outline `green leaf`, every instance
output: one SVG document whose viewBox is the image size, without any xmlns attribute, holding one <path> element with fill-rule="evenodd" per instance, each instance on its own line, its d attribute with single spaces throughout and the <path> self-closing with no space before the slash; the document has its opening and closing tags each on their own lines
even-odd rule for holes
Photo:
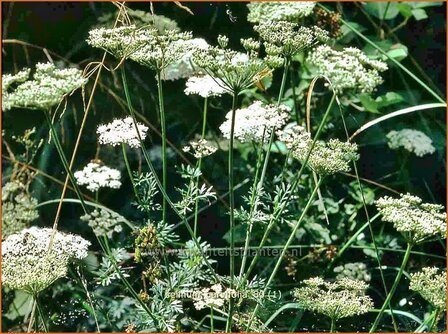
<svg viewBox="0 0 448 334">
<path fill-rule="evenodd" d="M 417 8 L 412 10 L 412 13 L 415 19 L 419 21 L 419 20 L 423 20 L 428 18 L 428 16 L 425 10 L 423 9 Z"/>
<path fill-rule="evenodd" d="M 340 43 L 346 44 L 350 42 L 356 37 L 356 33 L 355 33 L 345 24 L 344 23 L 341 27 L 341 36 L 339 39 Z M 349 21 L 350 26 L 355 28 L 357 31 L 362 32 L 367 30 L 367 29 L 358 23 Z"/>
<path fill-rule="evenodd" d="M 399 9 L 396 2 L 369 2 L 365 4 L 364 5 L 364 9 L 370 14 L 378 18 L 379 19 L 390 20 L 395 18 L 399 13 Z"/>
<path fill-rule="evenodd" d="M 413 8 L 410 4 L 406 3 L 398 3 L 397 6 L 400 12 L 400 14 L 406 18 L 408 18 L 412 16 L 412 8 Z"/>
<path fill-rule="evenodd" d="M 370 95 L 364 94 L 362 96 L 361 94 L 359 98 L 361 102 L 361 103 L 366 110 L 366 111 L 374 113 L 379 113 L 378 106 L 376 102 Z"/>
<path fill-rule="evenodd" d="M 392 45 L 389 51 L 387 51 L 388 56 L 398 61 L 400 61 L 407 57 L 408 55 L 408 49 L 405 45 L 401 44 L 396 44 Z"/>
<path fill-rule="evenodd" d="M 404 3 L 408 4 L 414 8 L 424 8 L 438 6 L 442 6 L 443 2 L 422 1 L 416 1 L 418 2 L 406 2 Z"/>
<path fill-rule="evenodd" d="M 382 108 L 388 106 L 402 102 L 404 99 L 401 95 L 395 92 L 388 92 L 384 95 L 380 96 L 375 99 L 375 101 L 377 104 L 378 108 Z"/>
</svg>

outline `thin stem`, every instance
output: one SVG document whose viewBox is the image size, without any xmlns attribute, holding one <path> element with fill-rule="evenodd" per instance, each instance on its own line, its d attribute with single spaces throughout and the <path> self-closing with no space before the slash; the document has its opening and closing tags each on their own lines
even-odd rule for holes
<svg viewBox="0 0 448 334">
<path fill-rule="evenodd" d="M 321 177 L 312 192 L 299 218 L 295 224 L 285 245 L 284 245 L 280 255 L 269 278 L 266 283 L 265 287 L 263 290 L 263 294 L 265 294 L 269 288 L 275 277 L 279 269 L 285 255 L 289 247 L 293 241 L 296 237 L 296 232 L 305 216 L 307 212 L 314 200 L 316 193 L 325 178 Z M 252 314 L 248 324 L 246 330 L 250 327 L 253 319 L 259 308 L 260 304 L 257 304 Z"/>
<path fill-rule="evenodd" d="M 128 107 L 130 116 L 132 117 L 137 136 L 141 149 L 144 158 L 151 172 L 155 179 L 157 186 L 162 194 L 167 203 L 173 211 L 182 221 L 193 241 L 198 249 L 201 249 L 201 247 L 190 225 L 186 219 L 186 217 L 179 212 L 169 197 L 156 173 L 155 169 L 149 157 L 147 152 L 146 147 L 141 137 L 139 129 L 137 125 L 137 121 L 135 113 L 133 108 L 131 99 L 129 93 L 126 77 L 125 69 L 122 67 L 121 71 L 123 86 L 125 92 L 126 100 Z M 208 268 L 211 272 L 213 277 L 217 282 L 221 281 L 213 269 L 209 261 L 203 252 L 200 252 L 201 257 Z"/>
<path fill-rule="evenodd" d="M 383 315 L 386 308 L 389 304 L 401 279 L 404 270 L 408 262 L 411 252 L 413 246 L 412 244 L 408 242 L 406 251 L 404 255 L 403 260 L 398 273 L 396 277 L 392 287 L 389 292 L 381 308 L 379 313 L 376 318 L 369 332 L 371 333 L 376 331 L 376 329 Z"/>
<path fill-rule="evenodd" d="M 126 146 L 123 142 L 122 145 L 122 153 L 125 164 L 128 174 L 134 193 L 135 196 L 138 203 L 140 203 L 140 199 L 137 191 L 132 173 L 128 159 L 126 150 Z"/>
<path fill-rule="evenodd" d="M 333 333 L 335 329 L 335 319 L 333 318 L 331 318 L 330 333 Z"/>
<path fill-rule="evenodd" d="M 233 289 L 234 277 L 235 265 L 234 250 L 235 246 L 234 233 L 234 206 L 235 208 L 234 197 L 234 156 L 233 152 L 234 144 L 234 134 L 238 92 L 234 92 L 232 102 L 232 115 L 230 135 L 230 140 L 228 158 L 229 192 L 230 217 L 229 221 L 230 241 L 230 288 Z M 229 309 L 229 315 L 228 320 L 226 324 L 226 332 L 229 332 L 231 330 L 232 316 L 234 304 L 233 298 L 230 298 Z"/>
<path fill-rule="evenodd" d="M 288 203 L 290 199 L 293 195 L 295 191 L 299 184 L 301 176 L 304 171 L 312 151 L 316 142 L 319 137 L 325 123 L 332 108 L 333 104 L 335 100 L 335 95 L 333 94 L 332 98 L 322 119 L 317 130 L 310 148 L 305 158 L 299 171 L 287 197 L 280 202 Z M 250 274 L 255 267 L 256 262 L 259 258 L 260 251 L 263 247 L 268 238 L 269 235 L 277 220 L 283 212 L 287 205 L 282 203 L 274 213 L 271 219 L 259 245 L 258 250 L 255 254 L 247 271 L 243 279 L 243 282 L 247 280 Z"/>
<path fill-rule="evenodd" d="M 32 308 L 28 325 L 27 330 L 28 333 L 31 333 L 33 324 L 35 319 L 36 307 L 37 305 L 36 300 L 33 296 L 32 303 Z"/>
<path fill-rule="evenodd" d="M 204 100 L 203 113 L 203 121 L 202 126 L 201 139 L 204 139 L 205 135 L 208 106 L 208 99 L 206 96 Z M 198 213 L 199 205 L 199 198 L 196 198 L 195 202 L 194 219 L 194 235 L 197 236 Z M 202 162 L 202 158 L 201 156 L 198 160 L 198 169 L 201 170 Z M 197 187 L 198 189 L 200 176 L 199 175 L 196 179 L 196 189 Z"/>
<path fill-rule="evenodd" d="M 436 327 L 436 332 L 437 330 L 437 322 L 438 324 L 439 317 L 441 310 L 439 308 L 435 308 L 437 309 L 434 312 L 433 317 L 434 317 L 430 327 L 429 326 L 428 332 L 432 332 L 434 327 Z"/>
<path fill-rule="evenodd" d="M 34 298 L 36 303 L 36 307 L 43 326 L 45 332 L 48 332 L 48 330 L 44 316 L 41 308 L 39 302 L 37 294 Z"/>
<path fill-rule="evenodd" d="M 158 93 L 159 107 L 161 128 L 162 138 L 162 181 L 163 189 L 167 192 L 167 161 L 166 148 L 167 140 L 166 125 L 163 94 L 163 89 L 160 71 L 157 71 L 157 79 Z M 162 209 L 162 216 L 163 222 L 166 222 L 166 215 L 167 205 L 166 200 L 163 196 Z"/>
<path fill-rule="evenodd" d="M 300 116 L 299 111 L 297 105 L 296 88 L 295 84 L 294 69 L 291 63 L 290 70 L 290 77 L 291 85 L 293 100 L 293 110 L 295 114 L 297 124 L 300 125 Z"/>
<path fill-rule="evenodd" d="M 215 332 L 214 331 L 214 320 L 213 307 L 211 307 L 210 310 L 210 317 L 211 329 L 211 333 Z"/>
</svg>

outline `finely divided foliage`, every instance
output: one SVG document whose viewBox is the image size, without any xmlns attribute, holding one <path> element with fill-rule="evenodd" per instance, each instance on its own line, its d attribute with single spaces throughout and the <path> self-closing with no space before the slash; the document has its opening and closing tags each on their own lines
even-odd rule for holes
<svg viewBox="0 0 448 334">
<path fill-rule="evenodd" d="M 421 17 L 423 8 L 407 3 L 381 5 L 358 4 L 379 32 L 367 37 L 351 22 L 344 22 L 345 5 L 276 1 L 233 5 L 247 12 L 247 36 L 228 36 L 216 33 L 215 16 L 203 37 L 193 37 L 200 32 L 182 31 L 181 24 L 156 12 L 163 7 L 191 11 L 181 3 L 151 5 L 151 12 L 127 8 L 128 4 L 116 3 L 117 12 L 101 14 L 85 36 L 89 59 L 103 55 L 101 62 L 94 61 L 83 70 L 47 62 L 2 75 L 2 109 L 7 117 L 24 109 L 41 110 L 47 121 L 42 130 L 28 129 L 23 136 L 12 135 L 13 145 L 4 140 L 6 169 L 2 191 L 2 278 L 6 309 L 4 331 L 188 332 L 353 331 L 428 331 L 441 329 L 446 303 L 446 274 L 440 245 L 447 233 L 445 208 L 425 180 L 425 190 L 413 185 L 408 171 L 412 163 L 422 163 L 424 159 L 444 159 L 437 137 L 428 130 L 433 119 L 421 116 L 426 131 L 391 124 L 373 135 L 384 156 L 397 154 L 401 167 L 376 171 L 368 157 L 372 139 L 349 140 L 360 124 L 416 101 L 415 87 L 405 82 L 402 91 L 392 93 L 390 79 L 398 71 L 414 76 L 393 54 L 400 44 L 390 46 L 389 39 L 413 17 Z M 84 315 L 74 323 L 53 320 L 63 315 L 62 299 L 68 297 L 71 316 L 79 303 Z M 245 18 L 226 5 L 225 18 L 233 23 Z M 410 291 L 421 296 L 406 305 L 397 296 Z M 406 18 L 394 28 L 387 26 L 394 11 Z M 112 112 L 105 109 L 101 94 L 117 106 Z M 417 78 L 416 82 L 435 96 L 433 89 Z M 71 121 L 78 129 L 74 150 Z M 75 103 L 82 105 L 82 121 L 78 119 Z M 85 142 L 86 158 L 76 153 Z M 61 184 L 62 188 L 45 187 L 49 181 Z M 224 7 L 213 4 L 218 18 Z M 56 149 L 59 160 L 52 162 L 52 148 Z M 29 301 L 29 311 L 16 304 Z M 358 13 L 355 5 L 349 12 Z"/>
</svg>

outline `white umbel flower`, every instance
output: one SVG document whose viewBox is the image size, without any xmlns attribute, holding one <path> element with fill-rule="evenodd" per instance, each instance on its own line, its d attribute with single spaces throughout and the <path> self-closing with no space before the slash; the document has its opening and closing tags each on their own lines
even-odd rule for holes
<svg viewBox="0 0 448 334">
<path fill-rule="evenodd" d="M 132 118 L 128 117 L 123 119 L 116 119 L 110 123 L 101 125 L 97 129 L 97 133 L 99 137 L 99 144 L 105 144 L 115 146 L 123 144 L 126 144 L 133 148 L 137 148 L 140 147 L 140 144 L 137 132 Z M 142 141 L 146 138 L 148 127 L 140 123 L 137 123 L 137 127 Z"/>
<path fill-rule="evenodd" d="M 341 51 L 337 51 L 326 45 L 321 45 L 314 49 L 307 58 L 307 62 L 316 67 L 318 75 L 326 76 L 330 81 L 334 90 L 338 93 L 345 93 L 349 92 L 356 93 L 364 93 L 369 94 L 373 92 L 383 81 L 379 73 L 387 70 L 387 66 L 384 62 L 377 60 L 373 60 L 369 58 L 359 49 L 352 47 L 345 48 Z"/>
<path fill-rule="evenodd" d="M 256 23 L 270 21 L 277 21 L 281 20 L 288 21 L 295 21 L 299 19 L 311 15 L 316 3 L 311 1 L 271 1 L 269 2 L 250 2 L 247 6 L 249 10 L 249 13 L 247 18 L 249 22 Z"/>
<path fill-rule="evenodd" d="M 208 141 L 205 139 L 200 139 L 197 141 L 191 141 L 188 146 L 183 147 L 183 151 L 186 152 L 191 152 L 194 156 L 195 158 L 199 159 L 210 155 L 216 152 L 217 151 L 217 147 L 210 145 Z"/>
<path fill-rule="evenodd" d="M 53 230 L 48 228 L 31 227 L 23 230 L 19 233 L 11 235 L 2 243 L 2 283 L 6 286 L 12 289 L 16 289 L 25 291 L 31 294 L 36 294 L 49 286 L 59 278 L 65 276 L 67 272 L 67 266 L 71 261 L 84 259 L 87 255 L 87 250 L 90 242 L 77 235 L 56 232 L 53 245 L 49 253 L 48 250 L 50 240 Z"/>
<path fill-rule="evenodd" d="M 208 75 L 203 76 L 193 76 L 188 79 L 186 83 L 186 87 L 184 91 L 186 95 L 194 94 L 199 95 L 204 98 L 214 96 L 220 96 L 228 91 L 224 89 L 222 84 L 217 84 L 219 79 L 215 79 Z"/>
<path fill-rule="evenodd" d="M 228 296 L 227 291 L 223 291 L 223 288 L 221 284 L 215 284 L 209 288 L 205 288 L 201 289 L 201 294 L 194 294 L 194 305 L 197 310 L 200 310 L 208 307 L 213 308 L 221 308 L 224 304 Z"/>
<path fill-rule="evenodd" d="M 360 315 L 368 312 L 374 306 L 371 298 L 364 293 L 369 286 L 363 281 L 345 278 L 332 282 L 328 282 L 319 277 L 315 277 L 304 281 L 304 286 L 296 289 L 294 292 L 295 299 L 301 304 L 304 309 L 323 314 L 335 320 L 356 315 Z"/>
<path fill-rule="evenodd" d="M 382 197 L 376 201 L 376 205 L 384 221 L 392 223 L 397 230 L 402 233 L 405 238 L 410 242 L 415 243 L 420 243 L 437 236 L 442 238 L 446 238 L 446 214 L 442 205 L 425 203 L 419 197 L 409 194 L 401 194 L 399 198 L 394 198 L 387 196 Z"/>
<path fill-rule="evenodd" d="M 292 156 L 302 162 L 304 162 L 308 156 L 308 166 L 319 175 L 328 175 L 340 172 L 350 172 L 350 162 L 355 161 L 359 159 L 358 148 L 355 143 L 343 142 L 336 139 L 331 139 L 326 142 L 317 140 L 312 147 L 313 141 L 310 134 L 301 126 L 296 125 L 277 132 L 281 141 L 290 149 Z"/>
<path fill-rule="evenodd" d="M 421 272 L 411 274 L 411 279 L 409 289 L 418 292 L 421 296 L 435 307 L 441 311 L 446 310 L 446 303 L 447 275 L 446 270 L 442 270 L 436 267 L 424 267 Z"/>
<path fill-rule="evenodd" d="M 193 67 L 192 57 L 193 53 L 197 50 L 205 50 L 210 46 L 204 39 L 200 38 L 194 38 L 190 40 L 181 40 L 177 42 L 185 45 L 185 49 L 188 50 L 180 59 L 170 64 L 162 70 L 161 77 L 164 80 L 168 80 L 172 81 L 191 77 L 197 70 Z"/>
<path fill-rule="evenodd" d="M 89 190 L 93 192 L 97 191 L 101 188 L 106 188 L 119 189 L 121 186 L 121 174 L 119 170 L 115 169 L 99 164 L 95 162 L 91 162 L 81 170 L 74 173 L 74 177 L 79 185 L 85 185 Z"/>
<path fill-rule="evenodd" d="M 241 142 L 245 143 L 253 141 L 263 143 L 268 141 L 273 131 L 280 128 L 285 125 L 289 117 L 290 108 L 284 105 L 277 106 L 273 105 L 265 105 L 260 101 L 253 102 L 253 104 L 246 108 L 239 109 L 235 111 L 235 120 L 234 137 Z M 226 121 L 220 126 L 220 130 L 225 138 L 230 139 L 231 126 L 232 120 L 232 110 L 226 116 Z"/>
<path fill-rule="evenodd" d="M 2 88 L 2 108 L 4 111 L 13 108 L 23 108 L 39 110 L 48 110 L 61 102 L 65 96 L 84 85 L 88 80 L 82 76 L 82 71 L 75 68 L 59 69 L 52 63 L 38 63 L 32 79 L 28 78 L 30 70 L 26 69 L 13 76 L 9 75 L 3 75 L 2 78 L 5 84 Z M 19 83 L 17 87 L 12 88 L 12 83 Z"/>
<path fill-rule="evenodd" d="M 397 149 L 401 147 L 419 157 L 429 154 L 433 154 L 435 152 L 435 148 L 432 144 L 432 140 L 427 135 L 420 131 L 412 129 L 403 129 L 399 131 L 390 131 L 387 135 L 388 142 L 388 146 L 392 149 Z"/>
</svg>

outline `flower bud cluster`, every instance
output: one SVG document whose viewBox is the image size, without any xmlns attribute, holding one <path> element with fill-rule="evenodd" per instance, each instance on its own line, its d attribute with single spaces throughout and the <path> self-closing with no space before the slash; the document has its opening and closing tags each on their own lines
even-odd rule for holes
<svg viewBox="0 0 448 334">
<path fill-rule="evenodd" d="M 375 202 L 379 212 L 382 216 L 382 220 L 393 224 L 396 229 L 401 232 L 408 242 L 416 243 L 420 243 L 434 237 L 446 238 L 446 213 L 442 205 L 427 203 L 423 203 L 421 198 L 409 194 L 401 194 L 399 198 L 394 198 L 387 196 L 382 197 Z"/>
<path fill-rule="evenodd" d="M 432 144 L 432 140 L 427 135 L 420 131 L 412 129 L 403 129 L 399 131 L 390 131 L 387 135 L 388 142 L 388 146 L 392 149 L 397 149 L 401 147 L 419 157 L 429 154 L 433 154 L 436 149 Z"/>
<path fill-rule="evenodd" d="M 52 248 L 48 251 L 50 241 L 53 230 L 48 228 L 31 227 L 23 230 L 19 233 L 11 235 L 2 242 L 2 283 L 9 288 L 14 289 L 22 290 L 34 295 L 45 289 L 59 278 L 66 275 L 68 266 L 72 261 L 84 259 L 87 255 L 87 250 L 90 242 L 77 235 L 56 232 Z"/>
<path fill-rule="evenodd" d="M 308 16 L 312 13 L 316 3 L 311 1 L 267 1 L 265 2 L 250 2 L 247 6 L 249 10 L 249 13 L 247 18 L 249 22 L 256 23 L 268 21 L 297 21 L 302 18 Z"/>
<path fill-rule="evenodd" d="M 26 68 L 13 76 L 7 74 L 2 76 L 2 79 L 5 84 L 2 88 L 2 109 L 5 111 L 14 108 L 22 108 L 42 110 L 48 110 L 61 102 L 65 96 L 84 85 L 88 80 L 82 76 L 82 71 L 74 68 L 58 69 L 53 63 L 37 63 L 34 74 L 32 79 L 29 78 L 30 70 Z M 13 84 L 19 84 L 13 89 Z"/>
<path fill-rule="evenodd" d="M 327 142 L 321 141 L 316 141 L 313 148 L 313 141 L 309 133 L 302 126 L 294 126 L 278 132 L 279 139 L 284 142 L 291 151 L 293 157 L 303 162 L 308 158 L 308 166 L 319 175 L 328 175 L 340 172 L 350 172 L 350 162 L 355 161 L 359 159 L 358 149 L 356 144 L 348 142 L 342 142 L 337 139 L 331 139 Z"/>
<path fill-rule="evenodd" d="M 307 62 L 316 68 L 318 75 L 327 77 L 330 81 L 333 89 L 340 94 L 349 92 L 354 93 L 364 93 L 369 94 L 373 92 L 383 81 L 379 73 L 387 70 L 387 64 L 379 60 L 373 60 L 369 58 L 359 49 L 352 47 L 345 48 L 341 51 L 337 51 L 326 45 L 321 45 L 311 52 L 307 58 Z"/>
<path fill-rule="evenodd" d="M 356 315 L 360 315 L 368 312 L 374 306 L 371 298 L 364 293 L 369 286 L 363 281 L 345 278 L 332 282 L 328 282 L 319 277 L 315 277 L 304 281 L 304 286 L 299 288 L 295 289 L 294 294 L 295 299 L 306 309 L 315 312 L 323 314 L 335 320 Z"/>
</svg>

